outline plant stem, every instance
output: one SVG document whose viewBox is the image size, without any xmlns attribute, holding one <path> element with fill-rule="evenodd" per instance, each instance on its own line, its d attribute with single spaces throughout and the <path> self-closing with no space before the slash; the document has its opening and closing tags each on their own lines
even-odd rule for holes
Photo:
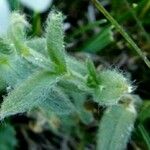
<svg viewBox="0 0 150 150">
<path fill-rule="evenodd" d="M 33 18 L 33 35 L 40 36 L 42 31 L 40 30 L 42 30 L 41 27 L 41 18 L 39 13 L 35 12 L 34 11 Z"/>
<path fill-rule="evenodd" d="M 110 14 L 101 4 L 98 0 L 92 0 L 92 1 L 97 8 L 102 14 L 103 12 L 103 14 L 115 27 L 120 33 L 124 38 L 131 46 L 139 55 L 143 60 L 150 69 L 150 62 L 147 57 L 143 54 L 141 50 L 132 39 L 127 33 L 118 23 Z"/>
</svg>

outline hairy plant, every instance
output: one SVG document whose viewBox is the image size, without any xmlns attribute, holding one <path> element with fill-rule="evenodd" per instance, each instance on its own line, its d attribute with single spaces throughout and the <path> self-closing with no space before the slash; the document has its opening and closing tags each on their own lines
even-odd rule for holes
<svg viewBox="0 0 150 150">
<path fill-rule="evenodd" d="M 97 139 L 97 149 L 102 150 L 120 150 L 125 148 L 134 126 L 134 122 L 136 118 L 136 106 L 139 100 L 136 96 L 132 94 L 133 88 L 128 78 L 118 71 L 114 69 L 105 69 L 97 71 L 92 61 L 88 58 L 86 62 L 81 62 L 65 53 L 63 24 L 63 17 L 62 13 L 55 11 L 51 11 L 48 17 L 45 34 L 42 38 L 27 39 L 26 34 L 26 30 L 29 25 L 25 18 L 25 16 L 14 12 L 11 17 L 11 23 L 7 35 L 0 39 L 0 90 L 8 88 L 10 89 L 8 93 L 4 98 L 0 110 L 0 119 L 3 120 L 4 118 L 15 114 L 32 111 L 33 109 L 38 108 L 42 110 L 47 114 L 53 113 L 62 116 L 70 114 L 78 114 L 80 118 L 84 123 L 88 123 L 92 121 L 92 112 L 87 111 L 84 105 L 87 96 L 91 96 L 94 102 L 98 103 L 98 105 L 106 107 L 106 110 L 100 122 Z"/>
</svg>

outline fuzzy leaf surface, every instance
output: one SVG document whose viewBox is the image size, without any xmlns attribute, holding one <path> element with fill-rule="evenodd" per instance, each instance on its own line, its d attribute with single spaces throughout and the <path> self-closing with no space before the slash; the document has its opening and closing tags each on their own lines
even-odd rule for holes
<svg viewBox="0 0 150 150">
<path fill-rule="evenodd" d="M 49 92 L 49 94 L 46 100 L 45 100 L 41 103 L 40 107 L 44 109 L 43 110 L 48 112 L 48 111 L 52 110 L 50 111 L 57 113 L 55 114 L 61 115 L 68 114 L 74 111 L 75 111 L 74 107 L 69 98 L 68 95 L 67 95 L 57 86 L 56 86 L 52 88 L 51 89 Z"/>
<path fill-rule="evenodd" d="M 59 71 L 61 72 L 66 71 L 66 66 L 64 44 L 64 40 L 63 23 L 63 17 L 62 13 L 58 12 L 52 11 L 49 16 L 47 20 L 46 39 L 47 43 L 47 47 L 50 59 L 56 64 L 57 64 L 58 70 Z"/>
<path fill-rule="evenodd" d="M 36 73 L 30 77 L 24 82 L 9 94 L 4 100 L 1 107 L 0 114 L 1 118 L 5 118 L 7 116 L 15 114 L 20 113 L 31 110 L 32 108 L 37 107 L 43 102 L 50 96 L 49 94 L 54 86 L 56 85 L 57 81 L 59 81 L 59 77 L 54 74 L 49 73 L 51 72 L 45 71 L 41 71 L 37 73 Z"/>
<path fill-rule="evenodd" d="M 134 122 L 136 117 L 136 113 L 133 107 L 129 108 L 121 105 L 115 106 L 113 106 L 107 109 L 104 114 L 100 123 L 98 134 L 97 146 L 97 150 L 124 150 L 129 139 L 131 132 L 133 129 Z"/>
<path fill-rule="evenodd" d="M 115 70 L 105 70 L 99 73 L 99 81 L 100 83 L 98 88 L 96 88 L 95 93 L 95 97 L 94 99 L 98 102 L 103 105 L 112 105 L 117 104 L 120 99 L 122 96 L 131 92 L 132 92 L 132 89 L 130 83 L 127 78 L 125 78 L 122 74 Z"/>
</svg>

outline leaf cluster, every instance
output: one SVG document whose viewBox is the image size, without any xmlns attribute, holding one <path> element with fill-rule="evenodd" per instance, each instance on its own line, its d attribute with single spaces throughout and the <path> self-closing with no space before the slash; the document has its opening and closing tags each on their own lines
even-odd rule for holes
<svg viewBox="0 0 150 150">
<path fill-rule="evenodd" d="M 106 108 L 106 110 L 99 125 L 97 149 L 119 150 L 125 148 L 133 128 L 136 115 L 136 106 L 138 98 L 132 94 L 132 86 L 129 80 L 116 70 L 105 69 L 103 70 L 97 71 L 92 61 L 88 58 L 86 62 L 80 62 L 68 55 L 65 51 L 64 41 L 63 22 L 64 17 L 61 12 L 53 11 L 48 16 L 45 34 L 42 38 L 27 39 L 26 35 L 26 31 L 28 24 L 24 17 L 26 16 L 16 13 L 12 13 L 10 27 L 5 38 L 0 38 L 0 90 L 5 90 L 8 86 L 11 90 L 4 98 L 0 110 L 0 119 L 16 114 L 31 111 L 37 108 L 49 115 L 52 114 L 56 114 L 60 116 L 69 115 L 78 115 L 81 120 L 86 124 L 87 124 L 93 120 L 92 112 L 87 111 L 84 105 L 89 95 L 91 96 L 93 101 Z M 119 145 L 117 145 L 117 140 L 120 140 Z"/>
</svg>

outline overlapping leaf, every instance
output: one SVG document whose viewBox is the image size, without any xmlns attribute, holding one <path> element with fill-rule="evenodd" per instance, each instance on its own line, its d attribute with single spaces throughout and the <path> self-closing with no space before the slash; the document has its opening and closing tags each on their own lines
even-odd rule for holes
<svg viewBox="0 0 150 150">
<path fill-rule="evenodd" d="M 39 107 L 42 103 L 43 106 L 46 102 L 47 107 L 52 108 L 57 110 L 55 111 L 59 111 L 60 110 L 54 107 L 55 106 L 60 105 L 61 108 L 61 105 L 63 110 L 63 106 L 65 106 L 64 110 L 65 109 L 69 110 L 69 101 L 64 95 L 59 93 L 56 89 L 55 91 L 54 89 L 57 83 L 60 79 L 61 78 L 54 74 L 52 74 L 46 71 L 41 71 L 33 75 L 14 90 L 5 98 L 3 103 L 2 104 L 1 108 L 0 113 L 1 118 L 5 118 L 7 116 L 28 111 L 35 107 Z M 53 107 L 52 105 L 53 103 Z"/>
</svg>

